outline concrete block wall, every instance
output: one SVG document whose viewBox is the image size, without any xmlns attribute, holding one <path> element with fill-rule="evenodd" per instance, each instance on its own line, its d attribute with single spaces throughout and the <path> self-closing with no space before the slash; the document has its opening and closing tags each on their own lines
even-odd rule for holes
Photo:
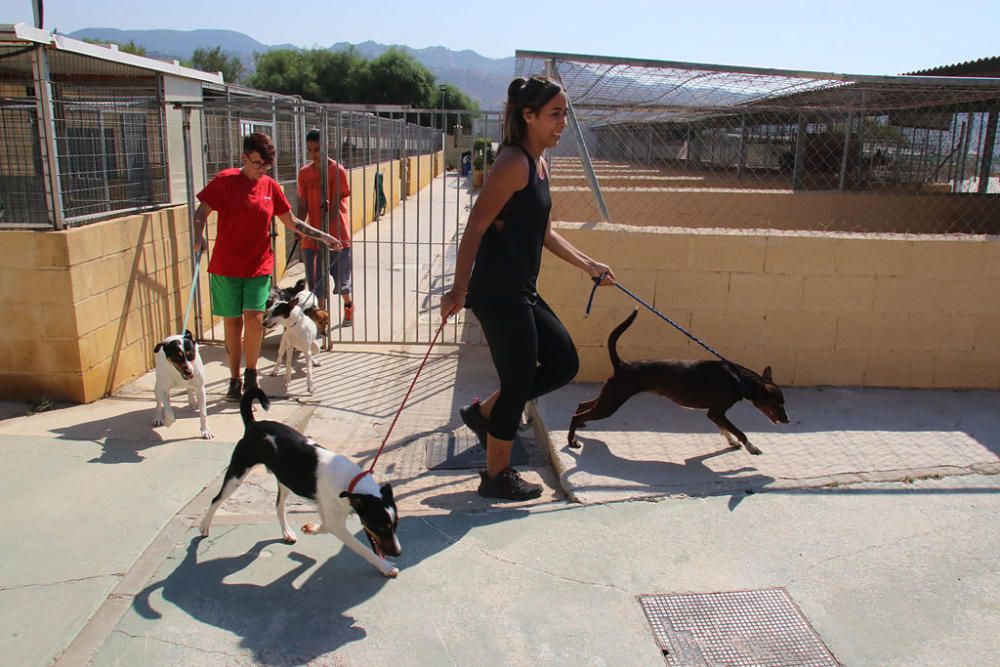
<svg viewBox="0 0 1000 667">
<path fill-rule="evenodd" d="M 613 267 L 620 283 L 732 360 L 759 371 L 771 364 L 779 384 L 802 386 L 830 385 L 883 387 L 1000 388 L 1000 298 L 1000 241 L 997 237 L 834 234 L 777 231 L 760 234 L 721 230 L 680 230 L 645 227 L 556 223 L 557 230 L 583 251 Z M 569 329 L 581 355 L 580 381 L 604 381 L 611 371 L 606 348 L 608 334 L 636 306 L 641 315 L 619 342 L 619 353 L 626 358 L 711 358 L 710 354 L 616 288 L 600 288 L 591 317 L 582 317 L 592 284 L 585 274 L 546 252 L 539 289 Z"/>
<path fill-rule="evenodd" d="M 26 400 L 41 398 L 85 403 L 98 399 L 117 386 L 145 372 L 152 364 L 154 344 L 169 333 L 179 331 L 191 281 L 190 240 L 186 207 L 177 207 L 98 223 L 64 231 L 4 231 L 0 235 L 6 247 L 15 250 L 0 267 L 0 306 L 3 310 L 0 344 L 6 351 L 0 362 L 0 398 Z M 202 301 L 208 313 L 208 291 L 202 289 Z M 194 329 L 192 316 L 189 328 Z"/>
</svg>

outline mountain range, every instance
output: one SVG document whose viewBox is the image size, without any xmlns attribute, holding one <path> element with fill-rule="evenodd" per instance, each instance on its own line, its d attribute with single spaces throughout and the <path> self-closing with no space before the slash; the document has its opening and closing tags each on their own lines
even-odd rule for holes
<svg viewBox="0 0 1000 667">
<path fill-rule="evenodd" d="M 339 42 L 327 47 L 335 52 L 353 47 L 364 57 L 371 60 L 394 46 L 410 54 L 433 73 L 440 82 L 452 84 L 479 103 L 481 108 L 491 110 L 502 108 L 507 86 L 514 74 L 515 58 L 488 58 L 470 50 L 457 51 L 438 46 L 417 49 L 403 45 L 387 45 L 369 41 L 354 44 Z M 229 30 L 205 29 L 187 31 L 175 30 L 123 30 L 111 28 L 85 28 L 66 34 L 75 39 L 91 39 L 124 43 L 132 42 L 145 48 L 150 57 L 184 60 L 190 58 L 196 49 L 220 47 L 225 55 L 238 57 L 248 71 L 254 70 L 254 54 L 274 49 L 299 49 L 293 44 L 266 45 L 243 33 Z"/>
</svg>

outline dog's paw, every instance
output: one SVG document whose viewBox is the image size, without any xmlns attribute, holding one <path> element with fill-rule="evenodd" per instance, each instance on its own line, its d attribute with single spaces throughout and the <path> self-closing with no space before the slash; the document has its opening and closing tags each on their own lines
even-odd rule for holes
<svg viewBox="0 0 1000 667">
<path fill-rule="evenodd" d="M 764 452 L 757 447 L 748 441 L 746 444 L 746 450 L 752 455 L 760 455 Z"/>
<path fill-rule="evenodd" d="M 297 537 L 294 532 L 289 532 L 284 534 L 283 535 L 283 539 L 284 543 L 289 544 L 295 544 L 297 541 Z"/>
<path fill-rule="evenodd" d="M 158 417 L 159 418 L 155 418 L 152 422 L 152 426 L 155 427 L 160 427 L 164 425 L 163 419 Z"/>
<path fill-rule="evenodd" d="M 312 366 L 314 367 L 318 367 L 322 365 L 321 362 L 314 358 L 312 360 Z"/>
<path fill-rule="evenodd" d="M 387 577 L 392 578 L 396 578 L 399 574 L 399 569 L 395 566 L 389 563 L 387 568 L 381 569 L 382 574 Z"/>
<path fill-rule="evenodd" d="M 213 432 L 212 432 L 206 428 L 201 430 L 201 437 L 204 439 L 212 439 L 215 437 Z"/>
<path fill-rule="evenodd" d="M 302 525 L 302 532 L 309 534 L 318 534 L 320 531 L 320 525 L 315 523 L 308 523 Z"/>
<path fill-rule="evenodd" d="M 275 377 L 279 375 L 279 369 L 276 365 L 269 373 L 270 377 Z"/>
<path fill-rule="evenodd" d="M 315 394 L 315 390 L 314 386 L 310 385 L 307 388 L 307 393 L 311 395 Z"/>
<path fill-rule="evenodd" d="M 175 423 L 176 419 L 173 414 L 169 414 L 164 417 L 163 421 L 163 425 L 167 427 L 171 426 Z"/>
<path fill-rule="evenodd" d="M 574 438 L 567 443 L 569 447 L 574 449 L 578 449 L 582 447 L 582 444 L 578 439 Z"/>
</svg>

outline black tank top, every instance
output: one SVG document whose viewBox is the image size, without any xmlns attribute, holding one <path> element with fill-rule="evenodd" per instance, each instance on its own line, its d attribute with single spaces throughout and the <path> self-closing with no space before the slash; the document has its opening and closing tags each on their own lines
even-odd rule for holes
<svg viewBox="0 0 1000 667">
<path fill-rule="evenodd" d="M 496 218 L 503 221 L 503 229 L 492 223 L 481 240 L 469 285 L 467 306 L 492 303 L 526 303 L 534 305 L 538 298 L 536 285 L 541 262 L 541 255 L 551 207 L 551 198 L 548 179 L 539 177 L 534 159 L 522 146 L 518 145 L 528 159 L 529 173 L 527 186 L 513 194 Z"/>
</svg>

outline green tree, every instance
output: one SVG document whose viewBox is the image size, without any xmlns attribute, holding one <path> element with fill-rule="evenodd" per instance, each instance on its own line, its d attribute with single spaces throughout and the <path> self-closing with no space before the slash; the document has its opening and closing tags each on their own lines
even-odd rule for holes
<svg viewBox="0 0 1000 667">
<path fill-rule="evenodd" d="M 219 45 L 211 49 L 199 48 L 194 51 L 190 60 L 182 64 L 206 72 L 222 72 L 225 82 L 238 82 L 243 76 L 245 69 L 238 57 L 225 55 Z"/>
<path fill-rule="evenodd" d="M 302 51 L 291 49 L 276 49 L 255 55 L 256 71 L 246 80 L 250 86 L 260 89 L 282 94 L 299 95 L 306 99 L 319 101 L 320 89 L 312 64 Z"/>
<path fill-rule="evenodd" d="M 391 48 L 380 56 L 369 62 L 362 89 L 365 102 L 373 104 L 391 104 L 410 105 L 417 108 L 426 108 L 432 105 L 436 91 L 434 75 L 407 53 L 397 48 Z"/>
<path fill-rule="evenodd" d="M 368 62 L 358 54 L 355 48 L 352 46 L 346 50 L 335 52 L 325 49 L 316 49 L 305 52 L 305 56 L 316 75 L 316 82 L 320 92 L 316 102 L 360 103 L 364 102 L 362 90 L 362 86 L 367 72 Z"/>
</svg>

